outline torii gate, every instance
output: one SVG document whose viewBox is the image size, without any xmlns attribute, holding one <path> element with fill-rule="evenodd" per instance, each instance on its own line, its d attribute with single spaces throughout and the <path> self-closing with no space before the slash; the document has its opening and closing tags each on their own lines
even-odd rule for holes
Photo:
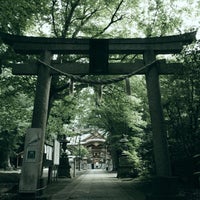
<svg viewBox="0 0 200 200">
<path fill-rule="evenodd" d="M 184 45 L 192 43 L 195 39 L 196 32 L 173 36 L 146 38 L 122 39 L 71 39 L 55 38 L 33 37 L 29 37 L 5 34 L 0 32 L 0 37 L 3 42 L 11 46 L 16 53 L 25 55 L 40 54 L 45 65 L 37 62 L 33 63 L 16 64 L 12 65 L 13 69 L 13 74 L 20 75 L 38 75 L 32 123 L 32 128 L 39 134 L 41 134 L 40 150 L 38 152 L 38 159 L 35 165 L 25 162 L 29 152 L 25 151 L 24 160 L 20 182 L 20 192 L 25 193 L 35 193 L 39 187 L 38 183 L 42 166 L 42 147 L 44 143 L 49 95 L 51 80 L 51 75 L 60 74 L 46 66 L 52 64 L 56 69 L 60 69 L 64 72 L 76 75 L 92 74 L 97 75 L 107 75 L 128 74 L 135 70 L 137 71 L 137 74 L 144 74 L 146 77 L 146 83 L 152 127 L 153 135 L 153 145 L 157 176 L 165 177 L 171 175 L 170 161 L 169 156 L 164 122 L 159 83 L 159 74 L 174 74 L 181 70 L 182 66 L 180 63 L 172 63 L 168 64 L 163 60 L 155 62 L 157 54 L 173 54 L 180 53 Z M 89 64 L 71 63 L 55 64 L 51 63 L 52 55 L 54 54 L 84 54 L 89 56 Z M 109 54 L 139 54 L 143 55 L 143 60 L 133 63 L 109 63 Z M 142 66 L 151 64 L 147 69 L 139 70 Z M 34 165 L 38 170 L 33 170 Z M 32 176 L 30 177 L 30 172 Z"/>
</svg>

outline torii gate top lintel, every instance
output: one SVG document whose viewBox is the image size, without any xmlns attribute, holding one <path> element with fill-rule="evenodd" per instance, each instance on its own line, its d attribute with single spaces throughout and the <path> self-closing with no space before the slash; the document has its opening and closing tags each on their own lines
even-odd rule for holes
<svg viewBox="0 0 200 200">
<path fill-rule="evenodd" d="M 155 53 L 160 54 L 174 53 L 178 53 L 182 50 L 183 46 L 192 42 L 195 41 L 196 31 L 191 32 L 179 35 L 167 36 L 162 37 L 140 38 L 128 38 L 106 39 L 91 39 L 87 38 L 77 39 L 53 38 L 41 37 L 33 37 L 14 35 L 9 34 L 0 32 L 0 38 L 7 44 L 12 46 L 14 50 L 18 53 L 25 54 L 39 54 L 45 50 L 49 50 L 53 53 L 84 54 L 89 54 L 91 45 L 97 45 L 104 46 L 106 45 L 108 49 L 108 53 L 113 54 L 118 54 L 131 53 L 138 54 L 143 52 L 148 49 L 155 51 Z"/>
<path fill-rule="evenodd" d="M 179 35 L 159 37 L 143 38 L 131 38 L 123 39 L 125 38 L 111 39 L 70 39 L 58 38 L 36 37 L 31 37 L 15 35 L 12 35 L 0 32 L 0 37 L 3 42 L 11 46 L 16 53 L 25 54 L 41 54 L 48 50 L 52 54 L 83 54 L 89 57 L 89 64 L 85 63 L 73 63 L 59 64 L 54 67 L 60 69 L 61 67 L 63 71 L 71 74 L 78 75 L 95 74 L 99 75 L 101 74 L 105 75 L 107 74 L 111 75 L 118 74 L 127 74 L 131 72 L 144 64 L 144 61 L 133 63 L 109 63 L 109 54 L 145 54 L 145 52 L 151 51 L 155 54 L 169 54 L 180 53 L 184 45 L 192 43 L 195 40 L 196 32 L 192 32 Z M 29 75 L 36 75 L 38 70 L 38 65 L 34 63 L 29 63 L 28 65 L 24 64 L 15 64 L 12 66 L 13 70 L 13 74 L 20 75 L 20 74 Z M 176 67 L 173 65 L 162 63 L 159 64 L 159 74 L 174 74 L 180 64 L 175 63 Z M 138 72 L 140 74 L 144 74 L 145 70 Z M 55 69 L 50 74 L 56 74 Z"/>
</svg>

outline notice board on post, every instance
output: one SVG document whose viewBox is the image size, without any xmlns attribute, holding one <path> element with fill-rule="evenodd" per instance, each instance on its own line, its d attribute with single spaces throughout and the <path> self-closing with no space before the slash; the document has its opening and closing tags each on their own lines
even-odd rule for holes
<svg viewBox="0 0 200 200">
<path fill-rule="evenodd" d="M 40 128 L 29 128 L 27 131 L 25 141 L 25 145 L 23 162 L 22 169 L 19 186 L 19 192 L 22 193 L 35 193 L 37 189 L 38 180 L 40 172 L 40 162 L 42 154 L 42 145 L 43 147 L 41 135 L 42 137 L 42 129 Z"/>
</svg>

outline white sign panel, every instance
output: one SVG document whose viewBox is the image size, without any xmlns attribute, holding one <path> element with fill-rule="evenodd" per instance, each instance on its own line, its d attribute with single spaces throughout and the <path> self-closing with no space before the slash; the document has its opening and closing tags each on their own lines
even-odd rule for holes
<svg viewBox="0 0 200 200">
<path fill-rule="evenodd" d="M 42 138 L 41 140 L 42 130 L 39 128 L 31 128 L 29 129 L 28 129 L 26 134 L 25 143 L 24 156 L 22 169 L 20 181 L 19 186 L 19 191 L 22 193 L 31 193 L 35 192 L 37 188 L 37 184 L 40 171 L 40 162 L 42 155 Z"/>
<path fill-rule="evenodd" d="M 59 165 L 60 153 L 60 143 L 56 140 L 54 140 L 54 144 L 53 159 L 53 164 L 55 165 Z"/>
<path fill-rule="evenodd" d="M 48 145 L 45 145 L 44 148 L 44 152 L 46 155 L 46 160 L 51 160 L 52 162 L 53 158 L 53 150 L 52 146 Z"/>
</svg>

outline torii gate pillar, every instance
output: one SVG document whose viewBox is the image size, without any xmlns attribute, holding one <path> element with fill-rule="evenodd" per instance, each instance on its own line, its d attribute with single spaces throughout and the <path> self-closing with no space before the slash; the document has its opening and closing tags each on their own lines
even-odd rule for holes
<svg viewBox="0 0 200 200">
<path fill-rule="evenodd" d="M 177 199 L 184 199 L 184 197 L 178 195 L 177 183 L 177 179 L 175 177 L 171 177 L 171 169 L 169 153 L 168 149 L 167 136 L 165 128 L 163 112 L 161 101 L 161 97 L 159 81 L 159 76 L 158 69 L 156 63 L 148 68 L 146 74 L 146 81 L 147 93 L 149 104 L 150 115 L 151 119 L 151 123 L 153 135 L 153 143 L 154 157 L 156 168 L 156 176 L 153 180 L 152 185 L 152 194 L 146 196 L 146 200 L 153 200 L 155 199 L 160 200 L 164 199 L 168 200 Z M 154 51 L 145 51 L 143 57 L 144 55 L 144 61 L 146 65 L 154 61 L 156 58 Z"/>
<path fill-rule="evenodd" d="M 163 111 L 161 101 L 161 96 L 159 82 L 159 75 L 158 70 L 156 66 L 156 64 L 155 64 L 148 69 L 147 68 L 146 79 L 147 94 L 148 96 L 149 106 L 151 121 L 153 136 L 153 142 L 154 156 L 156 167 L 156 175 L 159 176 L 169 176 L 171 175 L 171 171 L 169 155 L 167 142 L 167 138 L 165 128 L 164 122 Z M 145 64 L 148 64 L 152 62 L 156 59 L 156 57 L 153 51 L 147 51 L 145 52 L 144 53 L 144 60 Z"/>
<path fill-rule="evenodd" d="M 48 110 L 49 96 L 51 81 L 50 69 L 46 66 L 42 65 L 38 67 L 38 74 L 36 90 L 32 122 L 31 128 L 27 132 L 25 142 L 25 147 L 23 163 L 22 170 L 19 187 L 19 191 L 22 197 L 27 198 L 33 199 L 39 189 L 40 185 L 40 180 L 42 175 L 43 151 L 44 144 Z M 51 54 L 49 51 L 45 51 L 43 55 L 43 59 L 42 60 L 46 63 L 50 64 L 51 58 Z"/>
</svg>

